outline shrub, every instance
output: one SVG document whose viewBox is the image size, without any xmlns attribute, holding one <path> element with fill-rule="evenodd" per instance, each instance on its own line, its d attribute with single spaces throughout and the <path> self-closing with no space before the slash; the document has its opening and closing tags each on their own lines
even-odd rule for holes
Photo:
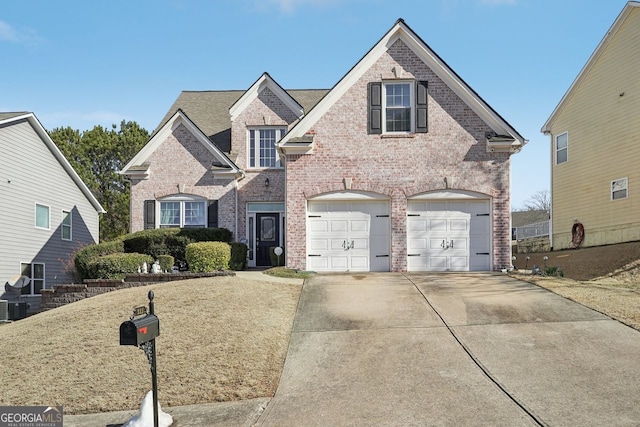
<svg viewBox="0 0 640 427">
<path fill-rule="evenodd" d="M 128 253 L 144 253 L 155 256 L 167 253 L 166 246 L 166 241 L 169 236 L 173 236 L 180 232 L 180 229 L 174 228 L 166 228 L 162 229 L 153 229 L 140 231 L 127 236 L 123 239 L 124 243 L 124 251 Z M 159 252 L 157 253 L 152 253 L 150 252 Z"/>
<path fill-rule="evenodd" d="M 115 254 L 106 255 L 98 258 L 93 261 L 91 267 L 93 271 L 93 278 L 100 279 L 122 279 L 128 274 L 132 274 L 137 273 L 139 266 L 146 262 L 149 266 L 153 262 L 153 258 L 147 254 L 131 253 L 113 253 Z"/>
<path fill-rule="evenodd" d="M 171 272 L 175 262 L 174 257 L 170 255 L 158 255 L 157 259 L 160 265 L 162 272 Z"/>
<path fill-rule="evenodd" d="M 237 242 L 230 243 L 231 249 L 231 256 L 229 265 L 231 270 L 243 270 L 246 268 L 248 248 L 246 244 Z"/>
<path fill-rule="evenodd" d="M 285 252 L 284 247 L 282 253 L 278 260 L 278 256 L 274 252 L 276 247 L 270 247 L 269 250 L 269 254 L 272 266 L 273 267 L 280 266 L 284 266 L 285 264 Z"/>
<path fill-rule="evenodd" d="M 210 272 L 220 270 L 228 269 L 231 255 L 231 250 L 229 244 L 224 242 L 196 242 L 188 245 L 185 252 L 187 262 L 189 266 L 189 270 L 193 272 Z"/>
<path fill-rule="evenodd" d="M 561 267 L 553 266 L 549 266 L 544 268 L 544 275 L 549 276 L 565 277 L 564 276 L 564 274 L 560 268 Z"/>
<path fill-rule="evenodd" d="M 184 229 L 180 229 L 178 236 L 186 237 L 191 239 L 195 242 L 210 241 L 224 242 L 228 243 L 231 241 L 232 235 L 230 231 L 224 228 L 186 228 Z"/>
<path fill-rule="evenodd" d="M 91 264 L 99 257 L 112 254 L 124 252 L 124 246 L 122 240 L 119 239 L 103 243 L 86 246 L 78 250 L 75 257 L 74 262 L 77 271 L 80 279 L 94 278 L 94 273 L 92 270 Z"/>
<path fill-rule="evenodd" d="M 157 259 L 159 255 L 172 255 L 178 261 L 186 261 L 185 250 L 187 245 L 194 242 L 207 241 L 214 241 L 229 242 L 231 239 L 231 232 L 223 228 L 194 228 L 190 229 L 168 228 L 144 230 L 130 235 L 124 238 L 124 252 L 131 253 L 143 253 L 148 254 Z"/>
</svg>

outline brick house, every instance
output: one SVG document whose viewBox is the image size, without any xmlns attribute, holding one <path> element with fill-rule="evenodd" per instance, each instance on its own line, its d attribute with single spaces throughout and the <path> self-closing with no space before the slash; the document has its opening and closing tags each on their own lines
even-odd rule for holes
<svg viewBox="0 0 640 427">
<path fill-rule="evenodd" d="M 246 241 L 250 249 L 249 266 L 269 265 L 268 247 L 283 246 L 288 267 L 318 271 L 489 271 L 510 265 L 510 157 L 527 142 L 403 22 L 399 19 L 377 44 L 330 90 L 285 90 L 266 72 L 247 91 L 182 92 L 146 145 L 122 171 L 131 178 L 131 231 L 159 227 L 219 226 L 229 228 L 237 241 Z"/>
</svg>

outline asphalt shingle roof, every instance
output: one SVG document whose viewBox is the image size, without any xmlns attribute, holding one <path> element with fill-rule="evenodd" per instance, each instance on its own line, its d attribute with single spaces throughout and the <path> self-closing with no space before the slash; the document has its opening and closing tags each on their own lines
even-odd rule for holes
<svg viewBox="0 0 640 427">
<path fill-rule="evenodd" d="M 229 109 L 245 92 L 244 90 L 231 90 L 229 91 L 183 91 L 176 100 L 164 117 L 154 133 L 180 109 L 207 135 L 209 139 L 223 151 L 229 153 L 231 145 L 231 123 Z M 309 112 L 329 90 L 325 89 L 312 89 L 310 90 L 287 90 L 288 94 L 298 102 L 304 109 L 305 113 Z"/>
</svg>

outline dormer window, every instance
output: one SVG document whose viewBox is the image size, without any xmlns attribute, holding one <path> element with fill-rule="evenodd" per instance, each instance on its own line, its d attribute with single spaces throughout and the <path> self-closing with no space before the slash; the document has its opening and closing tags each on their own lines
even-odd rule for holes
<svg viewBox="0 0 640 427">
<path fill-rule="evenodd" d="M 249 130 L 249 168 L 281 168 L 282 166 L 277 154 L 275 144 L 286 134 L 286 128 L 257 128 Z"/>
</svg>

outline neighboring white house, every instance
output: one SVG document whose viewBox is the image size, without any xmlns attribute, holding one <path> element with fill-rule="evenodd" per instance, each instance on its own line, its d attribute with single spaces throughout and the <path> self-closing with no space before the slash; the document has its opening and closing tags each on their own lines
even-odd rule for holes
<svg viewBox="0 0 640 427">
<path fill-rule="evenodd" d="M 14 300 L 18 298 L 29 303 L 32 309 L 39 307 L 40 289 L 50 288 L 56 284 L 70 283 L 67 266 L 72 265 L 74 252 L 81 246 L 99 242 L 99 214 L 106 212 L 57 147 L 33 113 L 19 112 L 15 113 L 0 113 L 0 189 L 3 201 L 0 205 L 0 287 L 0 300 Z M 25 284 L 21 292 L 9 286 L 17 282 Z"/>
</svg>

